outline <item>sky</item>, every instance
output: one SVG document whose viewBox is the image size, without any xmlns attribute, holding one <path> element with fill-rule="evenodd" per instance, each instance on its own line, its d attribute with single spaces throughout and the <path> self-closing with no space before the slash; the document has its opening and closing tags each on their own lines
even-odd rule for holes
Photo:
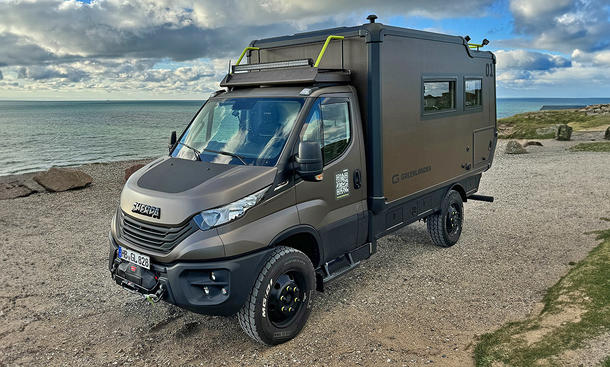
<svg viewBox="0 0 610 367">
<path fill-rule="evenodd" d="M 368 14 L 377 14 L 379 23 L 461 36 L 469 35 L 474 43 L 486 38 L 491 42 L 486 48 L 497 55 L 497 97 L 610 97 L 610 0 L 393 0 L 372 2 L 363 0 L 306 1 L 278 0 L 155 0 L 94 0 L 90 1 L 60 0 L 0 0 L 0 99 L 27 100 L 204 99 L 215 89 L 226 72 L 229 60 L 235 62 L 241 51 L 251 40 L 339 26 L 351 26 L 364 23 Z"/>
</svg>

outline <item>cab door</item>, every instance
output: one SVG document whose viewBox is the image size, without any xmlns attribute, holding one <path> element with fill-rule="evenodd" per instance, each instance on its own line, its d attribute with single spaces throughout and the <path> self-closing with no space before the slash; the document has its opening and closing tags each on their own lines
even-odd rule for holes
<svg viewBox="0 0 610 367">
<path fill-rule="evenodd" d="M 324 261 L 330 261 L 359 245 L 359 230 L 362 231 L 365 204 L 366 190 L 363 186 L 363 165 L 361 152 L 362 136 L 354 120 L 359 122 L 357 107 L 349 94 L 334 95 L 320 96 L 312 106 L 300 132 L 299 141 L 314 141 L 319 143 L 323 158 L 324 166 L 321 180 L 315 182 L 307 181 L 299 181 L 296 186 L 297 207 L 301 224 L 312 225 L 319 233 L 322 241 Z"/>
</svg>

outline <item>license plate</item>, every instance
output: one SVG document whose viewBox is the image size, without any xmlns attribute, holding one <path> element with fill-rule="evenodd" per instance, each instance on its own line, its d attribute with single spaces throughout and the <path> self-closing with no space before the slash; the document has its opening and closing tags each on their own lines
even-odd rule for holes
<svg viewBox="0 0 610 367">
<path fill-rule="evenodd" d="M 119 246 L 118 251 L 118 257 L 129 262 L 136 264 L 146 269 L 150 269 L 150 260 L 149 256 L 143 255 L 139 253 L 129 249 Z"/>
</svg>

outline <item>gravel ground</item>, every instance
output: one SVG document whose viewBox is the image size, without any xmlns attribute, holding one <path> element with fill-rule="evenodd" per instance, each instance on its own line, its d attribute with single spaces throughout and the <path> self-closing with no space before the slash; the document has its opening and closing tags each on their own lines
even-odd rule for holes
<svg viewBox="0 0 610 367">
<path fill-rule="evenodd" d="M 94 185 L 84 190 L 40 195 L 0 202 L 0 283 L 0 365 L 261 365 L 277 366 L 348 365 L 472 365 L 472 350 L 478 335 L 489 332 L 508 321 L 522 319 L 535 309 L 546 290 L 571 268 L 569 263 L 582 259 L 598 242 L 587 232 L 609 226 L 598 218 L 610 216 L 610 155 L 606 153 L 571 153 L 564 150 L 574 142 L 545 141 L 543 147 L 528 147 L 529 155 L 504 155 L 504 142 L 500 142 L 492 169 L 483 176 L 480 193 L 496 196 L 495 203 L 469 202 L 465 204 L 465 226 L 459 244 L 446 250 L 433 246 L 423 223 L 413 224 L 379 241 L 379 252 L 355 270 L 331 283 L 324 294 L 317 294 L 311 319 L 296 340 L 269 349 L 253 342 L 241 332 L 236 317 L 226 318 L 197 315 L 163 303 L 153 306 L 113 284 L 107 270 L 107 235 L 110 219 L 118 203 L 124 170 L 130 162 L 82 166 L 82 170 L 94 176 Z"/>
</svg>

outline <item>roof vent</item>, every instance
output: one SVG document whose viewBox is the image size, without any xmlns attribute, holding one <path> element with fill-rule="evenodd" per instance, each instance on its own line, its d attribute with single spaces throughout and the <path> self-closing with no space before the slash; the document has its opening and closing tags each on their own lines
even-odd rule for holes
<svg viewBox="0 0 610 367">
<path fill-rule="evenodd" d="M 375 23 L 375 21 L 378 17 L 374 14 L 370 14 L 372 15 L 368 15 L 366 19 L 369 20 L 370 23 Z"/>
</svg>

